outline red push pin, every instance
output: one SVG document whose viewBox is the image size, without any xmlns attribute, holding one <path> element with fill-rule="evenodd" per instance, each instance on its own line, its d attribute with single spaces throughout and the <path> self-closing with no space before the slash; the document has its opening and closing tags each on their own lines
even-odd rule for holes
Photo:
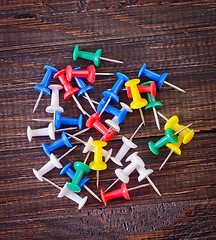
<svg viewBox="0 0 216 240">
<path fill-rule="evenodd" d="M 94 65 L 89 65 L 86 70 L 73 70 L 71 65 L 68 65 L 66 69 L 66 76 L 68 81 L 71 81 L 72 77 L 78 77 L 85 78 L 89 81 L 87 82 L 93 83 L 95 80 L 95 76 L 98 75 L 115 75 L 112 73 L 96 73 Z"/>
<path fill-rule="evenodd" d="M 154 81 L 152 81 L 150 85 L 137 85 L 138 89 L 139 92 L 142 93 L 150 93 L 152 97 L 155 97 L 156 95 L 156 85 Z M 130 87 L 126 87 L 127 92 L 128 98 L 132 98 L 132 96 L 131 92 Z"/>
<path fill-rule="evenodd" d="M 94 127 L 95 128 L 104 135 L 102 139 L 102 140 L 106 142 L 110 140 L 114 135 L 115 134 L 115 130 L 113 129 L 108 130 L 101 122 L 100 119 L 101 118 L 99 113 L 94 113 L 94 114 L 90 116 L 88 120 L 86 122 L 86 127 L 90 128 Z"/>
<path fill-rule="evenodd" d="M 140 185 L 129 189 L 128 190 L 126 185 L 127 184 L 123 183 L 121 184 L 121 188 L 111 192 L 105 193 L 101 188 L 100 194 L 101 192 L 101 198 L 104 204 L 107 205 L 107 200 L 113 199 L 116 198 L 123 197 L 128 200 L 130 200 L 130 197 L 128 192 L 133 190 L 145 187 L 150 185 L 151 184 L 146 184 Z"/>
<path fill-rule="evenodd" d="M 68 99 L 68 98 L 72 97 L 76 103 L 78 108 L 80 109 L 83 114 L 88 116 L 89 117 L 91 116 L 84 110 L 79 102 L 75 96 L 75 95 L 80 89 L 76 87 L 72 87 L 72 86 L 66 78 L 65 76 L 66 70 L 67 69 L 64 69 L 58 72 L 54 75 L 54 78 L 58 78 L 60 81 L 65 90 L 64 99 Z"/>
</svg>

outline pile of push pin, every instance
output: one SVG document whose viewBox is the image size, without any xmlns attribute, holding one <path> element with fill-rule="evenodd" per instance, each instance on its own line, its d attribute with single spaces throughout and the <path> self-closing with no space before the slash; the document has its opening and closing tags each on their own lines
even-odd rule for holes
<svg viewBox="0 0 216 240">
<path fill-rule="evenodd" d="M 181 156 L 181 144 L 187 144 L 194 137 L 194 131 L 188 128 L 191 124 L 186 126 L 180 125 L 178 117 L 174 116 L 169 119 L 157 110 L 155 110 L 163 105 L 155 99 L 156 93 L 156 84 L 159 90 L 164 83 L 182 92 L 183 90 L 166 81 L 167 73 L 160 75 L 147 69 L 145 63 L 141 68 L 138 74 L 139 79 L 143 75 L 152 80 L 138 85 L 141 81 L 138 79 L 129 80 L 127 76 L 121 73 L 116 73 L 117 80 L 111 89 L 107 89 L 103 93 L 104 96 L 99 103 L 93 100 L 89 97 L 89 93 L 94 87 L 86 85 L 83 78 L 86 78 L 88 82 L 93 83 L 95 79 L 96 75 L 115 75 L 111 73 L 96 73 L 94 66 L 99 66 L 101 59 L 122 64 L 124 62 L 101 57 L 102 50 L 100 49 L 93 53 L 80 51 L 77 45 L 74 50 L 73 57 L 74 62 L 79 57 L 93 61 L 94 65 L 88 66 L 86 70 L 82 70 L 79 68 L 73 69 L 70 65 L 60 71 L 53 67 L 46 65 L 47 70 L 42 82 L 33 88 L 41 93 L 40 94 L 34 108 L 33 112 L 35 112 L 43 93 L 51 96 L 51 104 L 46 108 L 46 112 L 52 114 L 52 119 L 35 119 L 33 120 L 49 122 L 48 128 L 33 129 L 28 126 L 27 131 L 27 135 L 30 142 L 34 136 L 48 136 L 53 140 L 55 140 L 55 132 L 61 132 L 61 138 L 55 141 L 48 146 L 42 143 L 42 147 L 49 160 L 40 170 L 33 169 L 35 176 L 41 181 L 45 180 L 60 190 L 59 198 L 65 196 L 78 204 L 78 209 L 81 209 L 87 201 L 87 196 L 83 198 L 78 195 L 83 187 L 98 200 L 106 205 L 108 200 L 120 197 L 130 200 L 129 191 L 137 189 L 151 185 L 158 194 L 161 195 L 155 184 L 151 180 L 149 175 L 153 173 L 153 169 L 147 169 L 142 159 L 138 156 L 138 152 L 133 153 L 124 161 L 129 163 L 125 168 L 117 168 L 115 171 L 117 178 L 105 191 L 101 190 L 101 199 L 90 189 L 86 185 L 90 179 L 82 176 L 92 170 L 96 170 L 96 186 L 99 187 L 99 171 L 107 169 L 107 162 L 109 159 L 119 166 L 123 166 L 122 160 L 130 149 L 134 149 L 138 146 L 132 142 L 133 138 L 145 122 L 142 108 L 153 111 L 158 129 L 160 130 L 160 126 L 158 116 L 159 115 L 167 121 L 164 128 L 165 132 L 165 136 L 160 139 L 155 143 L 151 141 L 148 144 L 149 148 L 153 154 L 158 155 L 160 147 L 165 146 L 171 150 L 169 154 L 162 164 L 160 170 L 167 161 L 173 152 Z M 120 125 L 124 120 L 128 112 L 132 112 L 132 109 L 139 109 L 142 121 L 132 136 L 128 139 L 122 135 L 122 145 L 116 155 L 112 156 L 112 148 L 108 151 L 104 149 L 108 141 L 113 137 L 115 133 L 120 131 Z M 83 153 L 87 153 L 84 162 L 74 162 L 74 171 L 69 162 L 64 168 L 60 162 L 63 158 L 74 150 L 77 146 L 72 147 L 70 140 L 71 138 L 84 145 Z M 79 118 L 65 117 L 61 115 L 65 111 L 59 104 L 59 91 L 65 89 L 64 99 L 72 98 L 82 113 Z M 60 187 L 48 179 L 43 176 L 54 168 L 61 169 L 60 174 L 67 174 L 72 182 L 66 182 L 64 186 Z M 86 142 L 76 136 L 86 133 L 91 128 L 95 128 L 104 136 L 99 140 L 95 140 L 90 136 L 87 142 Z M 130 179 L 129 176 L 134 171 L 138 171 L 138 183 L 147 178 L 149 184 L 140 185 L 128 189 L 127 185 Z M 119 98 L 118 94 L 121 89 L 126 91 L 129 99 L 133 99 L 129 106 L 124 103 L 120 102 L 121 108 L 120 110 L 110 104 L 110 102 L 119 103 Z M 95 113 L 90 116 L 83 108 L 75 95 L 82 96 L 87 99 Z M 53 151 L 63 146 L 67 146 L 69 150 L 59 158 L 54 155 Z M 101 121 L 101 116 L 105 111 L 115 117 L 104 121 L 109 127 L 108 129 Z M 118 181 L 122 182 L 121 188 L 111 192 L 107 192 L 110 188 L 114 186 Z M 61 85 L 49 85 L 51 78 L 60 80 Z M 94 160 L 87 165 L 86 163 L 91 152 L 94 152 Z M 81 130 L 83 125 L 83 115 L 86 115 L 88 118 L 85 124 L 87 128 Z M 79 132 L 72 134 L 65 132 L 79 128 Z M 73 87 L 70 82 L 74 78 L 78 87 Z M 141 93 L 147 93 L 147 100 L 141 97 Z M 60 128 L 63 126 L 68 126 L 68 128 Z M 124 84 L 126 88 L 122 88 Z"/>
</svg>

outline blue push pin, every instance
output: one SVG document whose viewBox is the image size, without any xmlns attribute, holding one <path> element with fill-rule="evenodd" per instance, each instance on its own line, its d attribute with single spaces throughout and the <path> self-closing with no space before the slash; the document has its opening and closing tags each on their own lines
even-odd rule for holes
<svg viewBox="0 0 216 240">
<path fill-rule="evenodd" d="M 50 89 L 49 91 L 48 86 L 54 72 L 55 73 L 59 71 L 55 68 L 51 66 L 47 65 L 46 65 L 43 67 L 47 69 L 47 71 L 44 76 L 42 81 L 41 84 L 37 85 L 34 86 L 34 89 L 40 92 L 40 93 L 34 107 L 33 112 L 34 113 L 37 108 L 43 93 L 49 95 L 50 95 Z"/>
<path fill-rule="evenodd" d="M 47 156 L 51 156 L 50 155 L 52 151 L 61 147 L 65 145 L 70 148 L 72 147 L 72 145 L 69 140 L 65 132 L 63 131 L 61 135 L 61 138 L 49 145 L 48 146 L 43 143 L 42 144 L 43 149 L 47 155 Z"/>
<path fill-rule="evenodd" d="M 59 129 L 61 125 L 76 125 L 80 128 L 78 129 L 82 129 L 83 119 L 83 117 L 81 113 L 79 117 L 80 118 L 78 118 L 62 117 L 60 112 L 56 112 L 55 117 L 55 129 Z"/>
<path fill-rule="evenodd" d="M 104 110 L 105 111 L 113 115 L 118 117 L 118 123 L 122 123 L 124 120 L 127 114 L 127 110 L 125 109 L 120 110 L 114 107 L 109 104 L 108 104 Z M 105 97 L 103 98 L 102 98 L 98 105 L 97 109 L 97 113 L 98 112 L 100 113 L 107 101 L 107 98 Z"/>
<path fill-rule="evenodd" d="M 146 64 L 144 64 L 140 69 L 138 74 L 138 78 L 143 75 L 144 75 L 149 78 L 156 82 L 157 84 L 158 89 L 162 89 L 161 88 L 163 84 L 164 83 L 168 85 L 181 92 L 185 93 L 186 92 L 182 89 L 166 81 L 165 80 L 168 74 L 169 73 L 158 74 L 150 70 L 146 69 Z"/>
<path fill-rule="evenodd" d="M 95 107 L 88 94 L 88 91 L 89 93 L 92 89 L 93 91 L 93 87 L 89 85 L 90 86 L 87 86 L 83 79 L 80 77 L 74 77 L 75 80 L 77 84 L 79 89 L 80 89 L 77 95 L 78 95 L 78 97 L 85 95 L 88 101 L 95 112 L 96 112 L 96 111 Z M 82 68 L 78 67 L 73 70 L 79 70 Z"/>
<path fill-rule="evenodd" d="M 91 178 L 86 177 L 82 178 L 79 182 L 78 185 L 82 190 L 83 187 L 93 196 L 98 200 L 101 202 L 101 199 L 90 189 L 86 186 L 86 185 L 90 179 Z M 69 167 L 71 167 L 71 163 L 69 163 L 61 170 L 60 175 L 67 174 L 71 179 L 72 181 L 75 175 L 75 172 Z"/>
<path fill-rule="evenodd" d="M 107 101 L 100 113 L 100 115 L 103 113 L 106 107 L 109 103 L 111 100 L 116 103 L 120 102 L 119 101 L 119 98 L 117 94 L 118 94 L 122 86 L 125 82 L 129 81 L 129 78 L 125 75 L 119 72 L 117 72 L 116 75 L 118 79 L 117 80 L 113 86 L 110 90 L 105 90 L 103 93 L 103 94 L 107 99 Z"/>
</svg>

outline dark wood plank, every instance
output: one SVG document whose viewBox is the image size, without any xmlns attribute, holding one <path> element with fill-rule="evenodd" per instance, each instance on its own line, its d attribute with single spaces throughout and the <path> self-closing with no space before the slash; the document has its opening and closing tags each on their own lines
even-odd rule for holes
<svg viewBox="0 0 216 240">
<path fill-rule="evenodd" d="M 1 101 L 0 142 L 1 159 L 0 172 L 1 185 L 0 230 L 1 239 L 32 239 L 36 238 L 57 239 L 87 239 L 163 239 L 215 239 L 215 149 L 216 137 L 215 78 L 215 1 L 209 1 L 153 1 L 36 1 L 26 1 L 9 3 L 5 1 L 0 3 L 1 80 L 0 97 Z M 159 73 L 168 72 L 168 81 L 181 87 L 186 90 L 186 95 L 165 86 L 157 93 L 157 99 L 163 103 L 161 110 L 165 116 L 170 117 L 175 114 L 179 116 L 181 123 L 185 125 L 192 121 L 196 137 L 188 144 L 182 146 L 182 156 L 173 155 L 162 171 L 157 170 L 169 151 L 165 148 L 161 149 L 160 155 L 156 157 L 149 151 L 147 145 L 150 140 L 156 141 L 165 133 L 156 129 L 152 112 L 145 112 L 146 126 L 140 130 L 134 141 L 138 146 L 137 150 L 145 162 L 147 167 L 155 170 L 151 178 L 161 191 L 161 198 L 150 187 L 130 193 L 131 200 L 117 199 L 109 202 L 106 208 L 90 196 L 86 205 L 81 211 L 77 211 L 77 205 L 65 198 L 57 199 L 58 190 L 46 183 L 40 182 L 33 175 L 32 168 L 38 169 L 48 161 L 41 147 L 41 142 L 52 143 L 48 138 L 38 138 L 29 143 L 26 136 L 27 125 L 37 128 L 46 126 L 46 123 L 31 122 L 31 118 L 46 118 L 51 116 L 44 112 L 45 107 L 50 104 L 50 96 L 43 96 L 36 113 L 31 113 L 38 94 L 32 87 L 40 82 L 44 74 L 43 65 L 48 64 L 61 69 L 70 63 L 74 67 L 80 65 L 84 68 L 92 63 L 81 59 L 72 62 L 72 55 L 74 44 L 79 44 L 82 50 L 94 51 L 99 48 L 103 48 L 103 56 L 124 60 L 124 65 L 118 65 L 102 62 L 97 72 L 122 72 L 130 78 L 135 78 L 141 65 L 146 62 L 148 68 Z M 141 120 L 138 111 L 133 111 L 121 125 L 121 132 L 115 135 L 114 139 L 108 143 L 107 150 L 112 146 L 114 155 L 122 144 L 121 139 L 122 135 L 129 138 Z M 95 89 L 89 94 L 92 98 L 99 101 L 104 90 L 111 87 L 115 81 L 116 77 L 98 77 L 93 85 Z M 116 167 L 112 162 L 108 162 L 109 169 L 100 174 L 100 185 L 104 190 L 115 178 L 114 170 Z M 73 99 L 65 101 L 61 91 L 60 102 L 65 110 L 65 116 L 79 117 L 80 111 L 74 107 Z M 77 149 L 62 161 L 63 164 L 85 159 L 81 152 L 83 146 L 79 143 Z M 46 176 L 61 186 L 69 179 L 65 176 L 59 176 L 59 172 L 56 168 Z M 88 174 L 92 179 L 87 185 L 99 195 L 99 190 L 95 190 L 95 172 Z M 86 141 L 91 134 L 96 139 L 102 136 L 91 129 L 87 134 L 79 137 Z M 128 187 L 137 186 L 137 175 L 133 173 Z M 85 99 L 79 100 L 87 111 L 93 112 Z M 120 99 L 128 104 L 131 102 L 121 90 Z M 55 152 L 58 157 L 65 152 L 66 147 Z M 112 116 L 104 113 L 103 120 Z M 160 119 L 162 128 L 165 120 Z M 82 192 L 80 196 L 85 196 L 87 192 Z M 142 77 L 140 81 L 144 82 L 146 78 Z"/>
</svg>

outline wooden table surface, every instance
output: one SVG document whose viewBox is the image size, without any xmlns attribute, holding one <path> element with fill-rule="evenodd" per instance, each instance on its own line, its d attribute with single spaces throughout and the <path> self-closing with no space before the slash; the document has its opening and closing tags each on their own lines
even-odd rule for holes
<svg viewBox="0 0 216 240">
<path fill-rule="evenodd" d="M 215 1 L 113 1 L 94 1 L 24 0 L 22 1 L 1 1 L 0 6 L 1 75 L 0 80 L 1 117 L 0 126 L 1 155 L 0 176 L 1 181 L 0 232 L 0 239 L 153 239 L 215 239 L 216 219 L 215 185 L 216 179 L 215 146 L 216 142 L 215 73 L 215 22 L 216 18 Z M 195 133 L 194 139 L 189 143 L 182 146 L 182 156 L 173 155 L 162 170 L 157 170 L 170 151 L 165 147 L 161 148 L 159 156 L 154 156 L 148 148 L 148 141 L 156 141 L 164 135 L 164 120 L 160 117 L 161 132 L 156 127 L 152 111 L 145 111 L 146 126 L 141 128 L 134 140 L 138 147 L 139 156 L 145 161 L 146 167 L 155 170 L 151 177 L 163 196 L 159 197 L 151 187 L 130 192 L 131 201 L 121 198 L 109 201 L 106 207 L 83 190 L 81 196 L 89 195 L 88 200 L 82 210 L 78 210 L 75 203 L 66 198 L 57 198 L 59 190 L 50 185 L 35 178 L 32 169 L 40 169 L 49 159 L 44 153 L 41 147 L 42 142 L 49 144 L 53 142 L 46 137 L 36 138 L 29 142 L 26 135 L 26 130 L 28 125 L 34 129 L 48 126 L 43 122 L 33 122 L 31 118 L 48 118 L 52 116 L 44 111 L 50 103 L 50 96 L 44 95 L 35 114 L 31 113 L 39 92 L 33 89 L 34 85 L 40 83 L 45 72 L 43 68 L 45 64 L 54 66 L 60 70 L 70 64 L 74 67 L 81 66 L 85 68 L 92 62 L 81 59 L 74 62 L 72 58 L 73 47 L 78 43 L 81 50 L 94 51 L 99 48 L 103 48 L 103 56 L 121 60 L 125 64 L 116 64 L 102 61 L 96 72 L 122 72 L 131 79 L 136 77 L 141 66 L 146 63 L 148 68 L 158 73 L 169 72 L 166 80 L 186 90 L 185 94 L 164 85 L 155 98 L 163 104 L 160 110 L 168 118 L 176 114 L 184 126 L 192 122 Z M 122 144 L 121 136 L 130 137 L 140 122 L 139 110 L 127 115 L 126 119 L 121 125 L 121 129 L 108 144 L 106 149 L 113 148 L 114 156 Z M 102 92 L 112 86 L 116 80 L 115 76 L 98 77 L 92 85 L 95 89 L 88 94 L 98 102 L 102 97 Z M 100 188 L 104 189 L 115 180 L 114 170 L 117 166 L 109 160 L 107 170 L 100 173 Z M 64 116 L 78 117 L 80 112 L 74 105 L 73 99 L 63 100 L 63 90 L 60 94 L 60 104 L 65 110 Z M 76 161 L 83 161 L 85 156 L 82 151 L 84 145 L 71 141 L 78 146 L 75 151 L 62 160 L 63 165 Z M 57 168 L 45 176 L 60 186 L 70 179 L 66 176 L 60 176 Z M 101 136 L 96 130 L 92 129 L 79 137 L 86 141 L 90 135 L 99 140 Z M 99 195 L 100 190 L 95 187 L 95 171 L 89 174 L 91 181 L 87 185 Z M 133 173 L 128 187 L 137 186 L 137 174 Z M 131 103 L 123 90 L 119 94 L 121 102 Z M 89 113 L 93 113 L 87 101 L 79 98 L 83 106 Z M 59 157 L 68 149 L 64 147 L 54 152 Z M 107 114 L 103 114 L 103 121 L 111 117 Z M 142 77 L 140 81 L 144 82 L 148 78 Z M 51 83 L 60 83 L 52 78 Z M 113 189 L 120 188 L 119 184 Z M 127 155 L 133 153 L 132 149 Z M 89 161 L 93 159 L 92 154 Z"/>
</svg>

